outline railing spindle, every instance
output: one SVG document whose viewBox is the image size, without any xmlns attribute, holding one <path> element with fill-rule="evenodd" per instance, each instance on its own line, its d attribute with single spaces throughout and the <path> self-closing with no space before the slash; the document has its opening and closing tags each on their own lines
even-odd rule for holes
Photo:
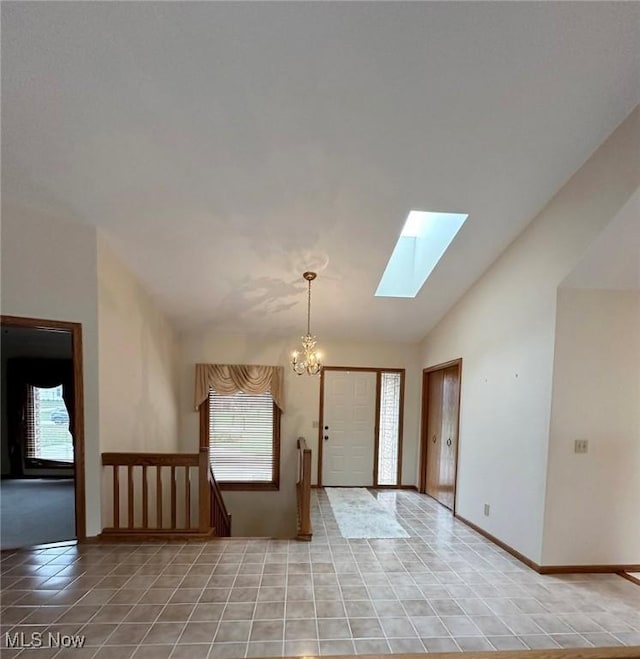
<svg viewBox="0 0 640 659">
<path fill-rule="evenodd" d="M 162 468 L 159 464 L 156 467 L 156 524 L 157 529 L 162 529 L 163 525 L 163 500 L 162 479 Z"/>
<path fill-rule="evenodd" d="M 115 528 L 120 528 L 120 519 L 119 515 L 120 511 L 119 486 L 119 466 L 113 464 L 112 468 L 113 474 L 113 524 Z"/>
<path fill-rule="evenodd" d="M 185 469 L 185 528 L 188 529 L 191 527 L 191 490 L 190 471 L 190 467 L 186 466 Z"/>
<path fill-rule="evenodd" d="M 147 470 L 147 465 L 142 465 L 142 508 L 143 506 L 142 515 L 142 527 L 147 530 L 148 526 L 148 493 Z"/>
<path fill-rule="evenodd" d="M 176 468 L 173 464 L 171 467 L 171 528 L 176 529 L 177 511 L 177 501 Z"/>
<path fill-rule="evenodd" d="M 129 529 L 134 529 L 134 495 L 133 472 L 133 465 L 129 465 L 128 468 L 128 525 Z"/>
</svg>

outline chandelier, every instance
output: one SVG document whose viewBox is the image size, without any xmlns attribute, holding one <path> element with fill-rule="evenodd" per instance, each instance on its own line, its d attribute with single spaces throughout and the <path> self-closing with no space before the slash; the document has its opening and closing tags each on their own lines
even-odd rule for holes
<svg viewBox="0 0 640 659">
<path fill-rule="evenodd" d="M 311 335 L 310 328 L 311 300 L 311 282 L 316 279 L 317 273 L 307 271 L 303 273 L 303 277 L 308 283 L 307 327 L 307 332 L 305 336 L 301 337 L 302 343 L 302 353 L 295 351 L 292 353 L 291 366 L 294 372 L 298 375 L 306 374 L 309 375 L 315 375 L 319 374 L 322 368 L 320 361 L 320 354 L 314 349 L 317 342 L 316 337 Z"/>
</svg>

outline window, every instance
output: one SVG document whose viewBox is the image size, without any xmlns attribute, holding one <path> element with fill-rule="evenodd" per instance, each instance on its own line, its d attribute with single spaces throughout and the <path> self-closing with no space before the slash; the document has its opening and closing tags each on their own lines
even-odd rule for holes
<svg viewBox="0 0 640 659">
<path fill-rule="evenodd" d="M 280 427 L 280 411 L 274 403 L 270 393 L 256 394 L 237 393 L 230 395 L 222 395 L 210 390 L 207 420 L 203 418 L 207 430 L 210 461 L 213 472 L 222 489 L 279 489 Z"/>
<path fill-rule="evenodd" d="M 50 388 L 41 388 L 29 386 L 27 399 L 26 450 L 25 458 L 29 461 L 42 461 L 72 464 L 74 460 L 73 439 L 69 429 L 69 415 L 62 396 L 62 386 Z"/>
<path fill-rule="evenodd" d="M 379 439 L 377 481 L 379 485 L 398 485 L 400 424 L 401 372 L 382 372 L 380 384 L 379 435 Z"/>
</svg>

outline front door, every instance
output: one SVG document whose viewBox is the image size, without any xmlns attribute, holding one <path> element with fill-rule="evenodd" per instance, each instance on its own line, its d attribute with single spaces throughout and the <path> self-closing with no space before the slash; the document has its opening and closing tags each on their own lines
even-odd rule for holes
<svg viewBox="0 0 640 659">
<path fill-rule="evenodd" d="M 323 486 L 362 486 L 369 487 L 373 485 L 376 409 L 376 382 L 377 376 L 376 372 L 340 371 L 327 370 L 324 374 L 323 451 Z"/>
</svg>

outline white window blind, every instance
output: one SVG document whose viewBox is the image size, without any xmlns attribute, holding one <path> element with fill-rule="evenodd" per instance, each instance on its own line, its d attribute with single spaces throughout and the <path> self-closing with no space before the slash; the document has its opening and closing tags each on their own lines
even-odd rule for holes
<svg viewBox="0 0 640 659">
<path fill-rule="evenodd" d="M 400 373 L 383 372 L 381 378 L 380 418 L 378 466 L 378 485 L 397 485 L 399 442 L 400 396 L 401 377 Z"/>
<path fill-rule="evenodd" d="M 74 462 L 73 439 L 69 429 L 69 418 L 62 394 L 62 386 L 50 388 L 41 388 L 30 386 L 28 388 L 26 422 L 26 440 L 25 455 L 26 459 L 70 463 Z"/>
<path fill-rule="evenodd" d="M 221 483 L 271 483 L 275 480 L 274 467 L 274 405 L 272 396 L 268 393 L 258 395 L 241 393 L 230 395 L 221 395 L 211 390 L 209 398 L 210 411 L 209 418 L 209 432 L 210 462 L 216 479 Z"/>
</svg>

